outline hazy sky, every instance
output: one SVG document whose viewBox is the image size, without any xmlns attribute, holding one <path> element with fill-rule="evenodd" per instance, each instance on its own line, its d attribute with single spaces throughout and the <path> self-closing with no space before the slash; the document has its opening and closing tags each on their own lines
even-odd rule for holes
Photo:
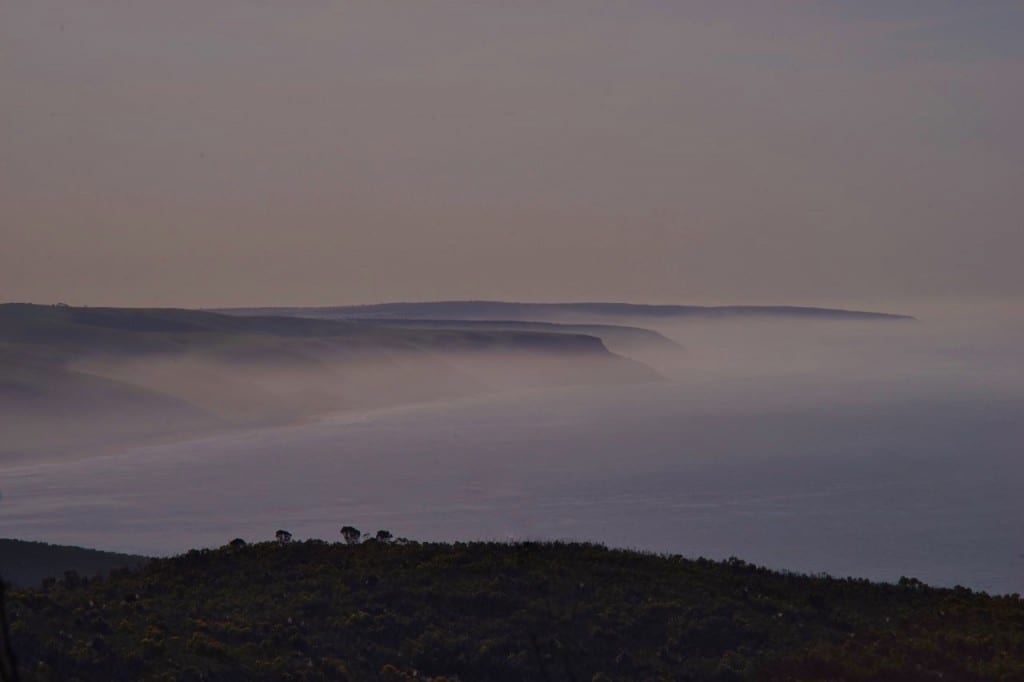
<svg viewBox="0 0 1024 682">
<path fill-rule="evenodd" d="M 551 1 L 3 0 L 0 8 L 0 299 L 119 305 L 323 304 L 443 298 L 600 299 L 690 303 L 842 303 L 887 309 L 896 300 L 1024 297 L 1024 2 L 987 0 L 723 2 L 563 0 Z"/>
</svg>

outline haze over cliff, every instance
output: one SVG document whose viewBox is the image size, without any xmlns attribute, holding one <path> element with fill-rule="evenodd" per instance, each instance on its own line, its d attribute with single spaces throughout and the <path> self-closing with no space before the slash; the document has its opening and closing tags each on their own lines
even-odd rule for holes
<svg viewBox="0 0 1024 682">
<path fill-rule="evenodd" d="M 0 455 L 7 457 L 61 453 L 83 453 L 96 447 L 147 438 L 172 438 L 222 428 L 284 423 L 320 414 L 455 397 L 516 388 L 658 380 L 658 374 L 645 365 L 609 351 L 598 336 L 568 329 L 511 327 L 398 327 L 357 321 L 228 316 L 210 312 L 168 309 L 130 309 L 0 304 L 0 405 L 6 428 Z"/>
</svg>

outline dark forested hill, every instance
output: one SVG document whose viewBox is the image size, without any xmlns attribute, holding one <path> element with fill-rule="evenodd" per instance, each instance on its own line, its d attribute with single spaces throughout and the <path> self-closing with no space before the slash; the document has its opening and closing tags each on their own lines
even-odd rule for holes
<svg viewBox="0 0 1024 682">
<path fill-rule="evenodd" d="M 94 550 L 73 546 L 67 546 L 0 538 L 0 578 L 16 587 L 38 587 L 45 578 L 63 578 L 67 572 L 72 571 L 84 577 L 104 575 L 115 569 L 139 566 L 150 560 L 146 557 Z"/>
<path fill-rule="evenodd" d="M 782 574 L 734 560 L 721 563 L 619 551 L 588 544 L 427 544 L 371 540 L 351 545 L 318 542 L 242 544 L 155 561 L 140 570 L 93 581 L 65 580 L 44 590 L 13 592 L 9 601 L 13 638 L 26 680 L 506 680 L 513 681 L 696 680 L 1024 680 L 1024 603 L 1017 596 L 995 597 L 960 589 L 931 589 L 909 578 L 896 585 Z"/>
</svg>

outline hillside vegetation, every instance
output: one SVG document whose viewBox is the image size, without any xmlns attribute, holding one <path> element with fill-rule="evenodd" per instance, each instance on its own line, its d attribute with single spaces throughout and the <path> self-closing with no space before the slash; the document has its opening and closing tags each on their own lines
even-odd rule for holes
<svg viewBox="0 0 1024 682">
<path fill-rule="evenodd" d="M 349 545 L 310 541 L 232 545 L 157 561 L 103 580 L 66 579 L 39 591 L 14 591 L 9 600 L 14 645 L 26 680 L 564 680 L 1024 680 L 1024 603 L 1016 596 L 991 596 L 962 589 L 932 589 L 908 578 L 895 585 L 777 573 L 734 560 L 717 562 L 612 550 L 590 544 L 498 543 L 420 544 L 383 538 Z"/>
</svg>

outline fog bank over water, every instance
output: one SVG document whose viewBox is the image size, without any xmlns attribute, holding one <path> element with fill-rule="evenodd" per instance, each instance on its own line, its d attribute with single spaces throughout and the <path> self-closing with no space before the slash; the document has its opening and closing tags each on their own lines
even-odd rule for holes
<svg viewBox="0 0 1024 682">
<path fill-rule="evenodd" d="M 420 539 L 574 538 L 695 556 L 738 557 L 776 567 L 893 580 L 908 574 L 933 583 L 1024 592 L 1024 503 L 1018 485 L 1024 478 L 1024 324 L 1021 317 L 929 313 L 912 322 L 700 321 L 656 325 L 656 329 L 686 347 L 684 354 L 644 359 L 669 382 L 518 390 L 410 406 L 341 414 L 311 423 L 126 450 L 117 454 L 59 464 L 0 465 L 0 526 L 8 536 L 159 554 L 222 544 L 233 538 L 268 539 L 281 527 L 300 537 L 336 539 L 343 524 Z"/>
</svg>

